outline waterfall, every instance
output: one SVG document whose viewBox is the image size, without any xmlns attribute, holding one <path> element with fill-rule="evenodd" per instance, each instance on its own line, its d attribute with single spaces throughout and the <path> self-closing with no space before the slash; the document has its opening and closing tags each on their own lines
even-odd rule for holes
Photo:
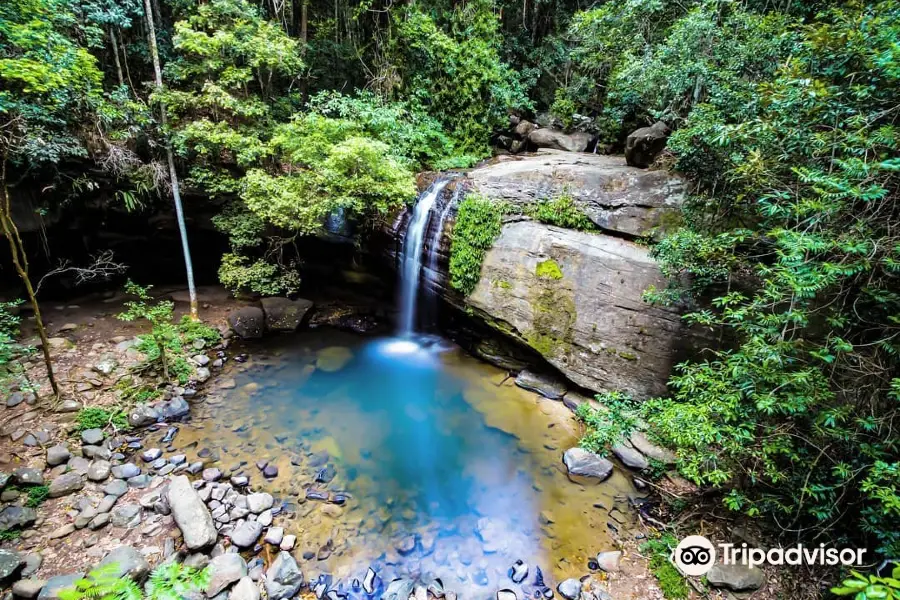
<svg viewBox="0 0 900 600">
<path fill-rule="evenodd" d="M 457 203 L 460 193 L 463 188 L 463 185 L 457 185 L 453 192 L 452 196 L 447 202 L 441 211 L 438 221 L 429 245 L 429 249 L 427 271 L 432 279 L 431 282 L 432 289 L 436 290 L 439 283 L 439 271 L 438 264 L 444 227 L 446 220 L 453 205 Z"/>
<path fill-rule="evenodd" d="M 401 290 L 399 334 L 405 336 L 412 335 L 416 320 L 416 305 L 420 271 L 422 266 L 421 255 L 432 209 L 437 199 L 450 180 L 437 180 L 420 196 L 413 210 L 413 214 L 408 224 L 401 257 Z"/>
</svg>

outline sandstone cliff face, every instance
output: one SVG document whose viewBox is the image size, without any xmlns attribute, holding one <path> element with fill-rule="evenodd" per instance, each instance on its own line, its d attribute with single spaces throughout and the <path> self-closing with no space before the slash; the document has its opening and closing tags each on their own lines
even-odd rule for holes
<svg viewBox="0 0 900 600">
<path fill-rule="evenodd" d="M 652 307 L 641 300 L 642 292 L 651 285 L 664 286 L 666 282 L 646 249 L 631 242 L 607 236 L 573 231 L 528 221 L 508 223 L 483 262 L 481 279 L 474 292 L 464 301 L 497 329 L 533 348 L 575 384 L 593 390 L 625 390 L 640 398 L 664 393 L 666 380 L 679 350 L 682 326 L 678 313 L 671 309 Z"/>
<path fill-rule="evenodd" d="M 455 206 L 448 211 L 441 236 L 436 233 L 438 219 L 433 217 L 426 240 L 426 254 L 437 244 L 436 261 L 423 260 L 422 285 L 452 304 L 476 316 L 511 340 L 534 350 L 573 383 L 594 391 L 623 390 L 640 399 L 663 393 L 672 367 L 689 350 L 692 340 L 676 309 L 652 306 L 643 301 L 642 294 L 649 286 L 666 286 L 666 281 L 646 247 L 630 240 L 653 234 L 660 226 L 677 220 L 686 189 L 683 179 L 662 171 L 648 171 L 626 166 L 623 158 L 542 150 L 535 154 L 503 160 L 470 171 L 465 178 L 450 184 L 434 209 L 438 213 L 452 201 L 455 186 L 473 189 L 491 198 L 521 205 L 567 193 L 604 232 L 590 233 L 560 228 L 521 217 L 509 217 L 483 263 L 480 282 L 467 298 L 449 286 L 447 272 Z M 406 221 L 402 216 L 393 222 L 399 248 Z"/>
</svg>

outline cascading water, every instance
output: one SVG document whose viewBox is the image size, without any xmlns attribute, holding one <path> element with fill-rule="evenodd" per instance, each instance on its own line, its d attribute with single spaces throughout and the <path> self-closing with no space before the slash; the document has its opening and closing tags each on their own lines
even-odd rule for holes
<svg viewBox="0 0 900 600">
<path fill-rule="evenodd" d="M 414 208 L 412 217 L 409 222 L 403 247 L 401 262 L 401 278 L 400 311 L 398 334 L 404 337 L 409 337 L 413 332 L 416 320 L 416 306 L 419 284 L 419 277 L 421 269 L 421 255 L 432 209 L 438 197 L 449 182 L 446 178 L 435 182 L 421 195 Z"/>
<path fill-rule="evenodd" d="M 429 250 L 427 270 L 431 278 L 432 289 L 436 289 L 439 282 L 439 275 L 438 262 L 445 223 L 451 209 L 457 202 L 463 187 L 458 184 L 453 191 L 452 196 L 444 206 L 440 213 L 439 218 L 429 245 Z"/>
</svg>

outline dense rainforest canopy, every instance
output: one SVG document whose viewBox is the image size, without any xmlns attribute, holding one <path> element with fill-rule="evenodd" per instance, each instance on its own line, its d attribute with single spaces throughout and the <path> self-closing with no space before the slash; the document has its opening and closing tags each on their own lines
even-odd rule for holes
<svg viewBox="0 0 900 600">
<path fill-rule="evenodd" d="M 467 166 L 490 154 L 493 136 L 507 127 L 511 112 L 594 133 L 614 150 L 632 129 L 662 120 L 674 131 L 661 163 L 690 177 L 695 187 L 683 227 L 655 246 L 656 256 L 674 280 L 692 284 L 647 292 L 648 302 L 671 302 L 689 295 L 699 308 L 687 318 L 719 332 L 724 350 L 703 352 L 674 372 L 668 397 L 635 404 L 618 394 L 606 398 L 620 422 L 639 416 L 649 421 L 658 437 L 678 449 L 681 473 L 721 492 L 728 509 L 767 518 L 785 535 L 846 542 L 865 540 L 884 555 L 900 556 L 900 360 L 900 151 L 900 4 L 895 0 L 845 1 L 612 0 L 591 4 L 567 0 L 365 1 L 343 0 L 147 0 L 152 16 L 138 0 L 4 0 L 0 5 L 0 140 L 4 191 L 38 185 L 44 209 L 77 204 L 101 189 L 130 212 L 171 201 L 164 149 L 171 146 L 184 190 L 222 205 L 214 224 L 230 239 L 218 276 L 230 289 L 267 294 L 291 293 L 298 287 L 303 268 L 293 242 L 317 231 L 336 209 L 359 221 L 413 199 L 416 171 Z M 153 19 L 162 67 L 163 89 L 155 89 L 147 20 Z M 602 448 L 611 429 L 600 422 L 592 442 Z"/>
</svg>

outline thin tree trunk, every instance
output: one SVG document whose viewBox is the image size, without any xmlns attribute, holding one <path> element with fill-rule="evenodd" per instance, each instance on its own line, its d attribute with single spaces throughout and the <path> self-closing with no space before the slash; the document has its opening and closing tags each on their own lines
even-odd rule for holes
<svg viewBox="0 0 900 600">
<path fill-rule="evenodd" d="M 34 290 L 29 278 L 27 256 L 17 227 L 12 217 L 9 195 L 6 182 L 6 155 L 3 155 L 0 170 L 0 226 L 9 243 L 13 263 L 18 274 L 25 286 L 34 314 L 37 331 L 42 343 L 42 351 L 49 381 L 54 394 L 59 399 L 60 393 L 53 369 L 48 338 Z"/>
<path fill-rule="evenodd" d="M 166 154 L 172 189 L 173 198 L 175 206 L 185 263 L 190 300 L 190 315 L 193 320 L 199 320 L 198 304 L 194 280 L 192 264 L 182 204 L 178 177 L 175 166 L 171 143 L 166 139 Z M 156 41 L 155 30 L 151 0 L 144 0 L 148 30 L 149 44 L 155 75 L 155 86 L 158 91 L 162 90 L 163 86 L 160 63 Z M 164 104 L 160 104 L 160 119 L 164 130 L 166 123 L 166 113 Z"/>
<path fill-rule="evenodd" d="M 114 27 L 110 25 L 109 31 L 110 41 L 111 39 L 112 50 L 118 81 L 120 86 L 124 86 L 124 77 L 119 55 L 118 45 L 115 33 Z"/>
</svg>

